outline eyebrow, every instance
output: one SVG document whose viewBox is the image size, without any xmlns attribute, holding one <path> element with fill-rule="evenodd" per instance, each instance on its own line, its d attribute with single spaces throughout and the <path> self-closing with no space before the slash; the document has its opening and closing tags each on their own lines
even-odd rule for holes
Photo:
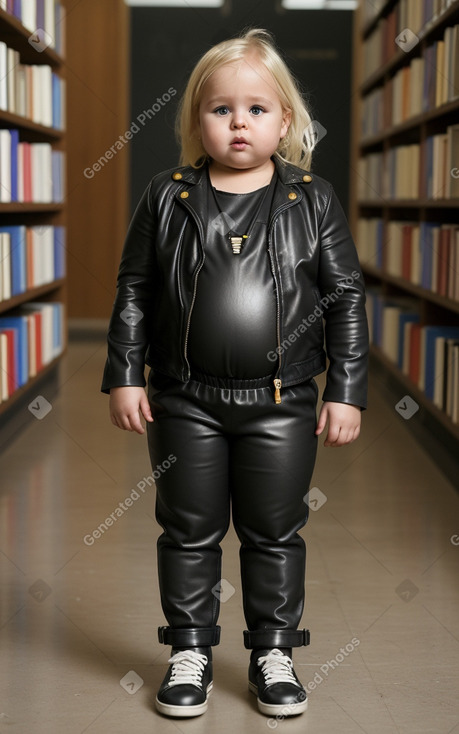
<svg viewBox="0 0 459 734">
<path fill-rule="evenodd" d="M 263 97 L 255 96 L 249 98 L 251 104 L 255 104 L 260 103 L 260 104 L 269 105 L 273 102 Z M 225 95 L 221 95 L 216 97 L 211 98 L 207 103 L 210 105 L 215 104 L 219 102 L 227 102 L 230 100 Z"/>
</svg>

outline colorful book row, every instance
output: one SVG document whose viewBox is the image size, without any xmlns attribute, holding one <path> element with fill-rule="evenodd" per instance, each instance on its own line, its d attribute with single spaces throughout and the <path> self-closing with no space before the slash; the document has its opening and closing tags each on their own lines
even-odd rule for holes
<svg viewBox="0 0 459 734">
<path fill-rule="evenodd" d="M 48 65 L 31 65 L 21 64 L 19 52 L 7 46 L 4 42 L 0 40 L 0 109 L 27 118 L 38 124 L 63 130 L 65 126 L 65 82 Z"/>
<path fill-rule="evenodd" d="M 402 51 L 409 53 L 419 42 L 420 38 L 425 32 L 430 24 L 438 19 L 456 0 L 401 0 L 396 3 L 388 14 L 378 20 L 376 27 L 364 44 L 363 58 L 363 67 L 365 71 L 365 78 L 369 77 L 383 65 L 392 59 L 395 53 Z"/>
<path fill-rule="evenodd" d="M 376 134 L 388 127 L 402 123 L 414 116 L 436 108 L 459 97 L 459 24 L 445 29 L 444 37 L 426 48 L 423 56 L 413 58 L 409 64 L 396 71 L 394 75 L 383 87 L 379 87 L 368 94 L 363 101 L 361 124 L 361 133 L 363 138 Z"/>
<path fill-rule="evenodd" d="M 43 47 L 51 46 L 60 56 L 65 56 L 65 10 L 62 4 L 55 0 L 0 0 L 0 8 L 16 17 L 28 31 L 34 34 L 31 40 L 31 44 L 37 43 L 37 51 L 43 51 Z"/>
<path fill-rule="evenodd" d="M 57 303 L 29 302 L 14 310 L 14 314 L 0 318 L 0 364 L 1 368 L 0 385 L 0 395 L 1 401 L 7 400 L 19 388 L 24 385 L 62 352 L 64 343 L 63 318 L 63 304 Z"/>
<path fill-rule="evenodd" d="M 65 241 L 66 231 L 63 226 L 32 226 L 18 225 L 16 226 L 0 226 L 0 301 L 4 301 L 14 296 L 25 292 L 30 289 L 64 277 L 66 273 Z"/>
<path fill-rule="evenodd" d="M 393 147 L 385 152 L 369 153 L 358 160 L 358 199 L 378 200 L 382 198 L 415 199 L 421 198 L 438 199 L 449 199 L 459 197 L 459 169 L 458 165 L 459 145 L 459 125 L 447 126 L 445 133 L 429 136 L 422 145 L 416 143 Z"/>
<path fill-rule="evenodd" d="M 459 301 L 459 224 L 440 224 L 436 222 L 412 222 L 391 220 L 385 226 L 381 218 L 359 218 L 356 243 L 361 262 L 373 266 L 390 275 L 403 278 L 410 282 L 454 301 Z"/>
<path fill-rule="evenodd" d="M 413 382 L 438 408 L 446 413 L 455 424 L 459 423 L 459 325 L 450 325 L 422 324 L 420 316 L 418 303 L 408 298 L 394 299 L 384 297 L 379 289 L 367 288 L 367 310 L 370 334 L 370 339 L 397 368 Z"/>
<path fill-rule="evenodd" d="M 51 144 L 43 142 L 37 143 L 20 142 L 18 129 L 9 130 L 0 130 L 0 203 L 19 202 L 48 203 L 55 202 L 62 202 L 64 198 L 64 152 L 52 149 Z"/>
</svg>

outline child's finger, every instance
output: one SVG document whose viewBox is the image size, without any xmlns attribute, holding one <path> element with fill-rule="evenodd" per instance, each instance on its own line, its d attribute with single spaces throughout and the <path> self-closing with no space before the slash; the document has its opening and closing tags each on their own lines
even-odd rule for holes
<svg viewBox="0 0 459 734">
<path fill-rule="evenodd" d="M 325 447 L 326 446 L 340 445 L 339 441 L 340 435 L 340 425 L 335 423 L 331 422 L 330 423 L 328 431 L 328 434 L 324 443 Z"/>
<path fill-rule="evenodd" d="M 122 430 L 128 430 L 128 424 L 125 420 L 123 414 L 120 414 L 116 412 L 112 412 L 110 416 L 113 424 L 114 425 Z"/>
<path fill-rule="evenodd" d="M 140 404 L 140 409 L 143 416 L 145 420 L 149 422 L 153 422 L 153 418 L 150 405 L 148 398 L 145 393 L 145 397 L 141 399 Z"/>
<path fill-rule="evenodd" d="M 134 430 L 140 434 L 144 434 L 144 429 L 141 422 L 140 415 L 140 408 L 139 408 L 129 416 L 130 430 Z"/>
<path fill-rule="evenodd" d="M 140 421 L 138 410 L 134 412 L 123 412 L 121 411 L 112 415 L 112 422 L 118 427 L 123 430 L 132 431 L 136 431 L 142 434 L 144 431 Z"/>
<path fill-rule="evenodd" d="M 330 432 L 324 445 L 329 446 L 337 447 L 346 445 L 351 443 L 358 437 L 360 430 L 359 426 L 356 427 L 352 426 L 348 427 L 344 426 L 338 426 L 338 434 L 334 440 L 329 440 Z"/>
<path fill-rule="evenodd" d="M 122 414 L 119 419 L 120 427 L 125 430 L 131 431 L 135 429 L 134 428 L 132 424 L 131 416 L 130 415 L 126 413 L 127 414 Z"/>
<path fill-rule="evenodd" d="M 119 428 L 121 428 L 121 427 L 118 422 L 114 414 L 111 414 L 110 417 L 111 421 L 113 425 Z"/>
<path fill-rule="evenodd" d="M 315 433 L 316 435 L 320 435 L 323 431 L 326 425 L 327 419 L 327 410 L 325 406 L 323 406 L 320 412 L 320 413 Z"/>
</svg>

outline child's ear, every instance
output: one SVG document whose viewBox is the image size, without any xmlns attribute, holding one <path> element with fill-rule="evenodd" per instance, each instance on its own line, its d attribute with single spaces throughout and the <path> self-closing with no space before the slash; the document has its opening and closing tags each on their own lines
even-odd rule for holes
<svg viewBox="0 0 459 734">
<path fill-rule="evenodd" d="M 291 123 L 292 116 L 292 112 L 290 109 L 286 109 L 283 113 L 282 124 L 280 134 L 280 138 L 283 139 L 287 134 L 289 127 Z"/>
</svg>

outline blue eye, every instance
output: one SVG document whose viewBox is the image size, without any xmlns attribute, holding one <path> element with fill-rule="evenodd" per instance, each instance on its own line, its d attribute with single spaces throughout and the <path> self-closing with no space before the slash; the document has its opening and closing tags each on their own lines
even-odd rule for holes
<svg viewBox="0 0 459 734">
<path fill-rule="evenodd" d="M 250 110 L 254 116 L 260 116 L 261 113 L 264 112 L 263 108 L 257 105 L 255 105 L 251 107 Z"/>
<path fill-rule="evenodd" d="M 228 107 L 224 106 L 222 106 L 214 110 L 218 115 L 222 116 L 227 114 L 229 110 L 228 111 Z"/>
</svg>

